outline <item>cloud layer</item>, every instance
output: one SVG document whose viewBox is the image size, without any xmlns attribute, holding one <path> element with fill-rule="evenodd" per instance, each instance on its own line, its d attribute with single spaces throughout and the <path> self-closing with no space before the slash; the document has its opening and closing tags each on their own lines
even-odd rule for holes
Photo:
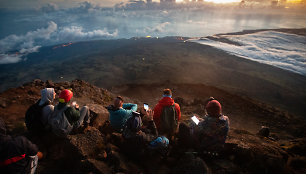
<svg viewBox="0 0 306 174">
<path fill-rule="evenodd" d="M 235 55 L 255 61 L 262 63 L 271 65 L 294 72 L 306 76 L 306 37 L 298 35 L 279 32 L 271 31 L 265 31 L 252 34 L 240 35 L 232 36 L 234 35 L 226 35 L 216 36 L 216 38 L 220 39 L 224 38 L 234 42 L 240 44 L 240 46 L 233 44 L 222 42 L 217 41 L 206 38 L 199 40 L 192 40 L 198 43 L 212 46 L 223 50 L 231 54 Z"/>
<path fill-rule="evenodd" d="M 0 11 L 0 53 L 1 54 L 0 63 L 7 62 L 15 62 L 24 58 L 29 53 L 38 51 L 41 46 L 96 39 L 112 39 L 151 36 L 156 37 L 173 36 L 200 37 L 223 33 L 235 32 L 247 29 L 280 28 L 306 28 L 306 17 L 304 12 L 298 12 L 297 10 L 283 9 L 254 9 L 250 10 L 235 8 L 220 7 L 216 8 L 207 8 L 203 10 L 189 8 L 171 9 L 138 9 L 134 10 L 110 8 L 103 8 L 97 1 L 83 2 L 80 0 L 70 1 L 75 3 L 75 6 L 71 8 L 64 8 L 55 0 L 43 5 L 41 3 L 39 8 L 32 10 L 4 10 Z M 9 57 L 13 57 L 11 61 L 6 61 Z"/>
<path fill-rule="evenodd" d="M 10 35 L 0 40 L 0 64 L 16 63 L 22 60 L 22 56 L 23 57 L 30 53 L 37 52 L 42 45 L 59 43 L 75 41 L 88 40 L 96 39 L 109 38 L 116 37 L 118 34 L 118 30 L 116 30 L 112 33 L 108 32 L 106 28 L 102 30 L 96 30 L 84 32 L 82 27 L 77 26 L 65 27 L 59 27 L 54 21 L 50 21 L 47 27 L 38 29 L 34 31 L 30 31 L 23 35 Z"/>
</svg>

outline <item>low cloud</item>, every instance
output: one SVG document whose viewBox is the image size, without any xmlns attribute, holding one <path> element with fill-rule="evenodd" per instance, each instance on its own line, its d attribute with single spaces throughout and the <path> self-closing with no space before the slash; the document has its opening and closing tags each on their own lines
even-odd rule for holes
<svg viewBox="0 0 306 174">
<path fill-rule="evenodd" d="M 105 28 L 102 30 L 84 31 L 83 28 L 78 26 L 64 27 L 59 28 L 56 22 L 50 21 L 47 27 L 38 29 L 34 31 L 30 31 L 23 35 L 10 35 L 0 40 L 0 64 L 16 63 L 22 60 L 23 57 L 26 57 L 27 54 L 39 51 L 40 45 L 49 45 L 53 44 L 66 42 L 71 41 L 79 41 L 93 39 L 112 38 L 118 36 L 118 29 L 111 33 Z"/>
<path fill-rule="evenodd" d="M 65 27 L 59 30 L 57 36 L 57 40 L 69 41 L 82 40 L 93 39 L 97 38 L 112 37 L 117 37 L 118 35 L 118 30 L 116 30 L 112 33 L 108 32 L 106 28 L 105 28 L 102 30 L 95 30 L 87 32 L 84 32 L 82 27 L 73 26 L 71 27 Z"/>
<path fill-rule="evenodd" d="M 13 54 L 0 54 L 0 64 L 7 64 L 16 63 L 22 60 L 21 55 Z"/>
<path fill-rule="evenodd" d="M 306 76 L 306 66 L 305 62 L 306 56 L 306 45 L 305 41 L 306 37 L 298 35 L 279 32 L 273 31 L 264 31 L 251 34 L 239 35 L 222 35 L 214 37 L 221 40 L 222 41 L 213 40 L 207 38 L 203 38 L 200 40 L 191 40 L 198 43 L 212 46 L 225 51 L 229 53 L 237 56 L 255 61 L 262 63 L 271 65 L 300 74 Z M 222 42 L 224 38 L 230 41 L 241 44 L 239 46 L 230 42 Z"/>
<path fill-rule="evenodd" d="M 154 32 L 159 33 L 166 32 L 166 27 L 171 23 L 169 22 L 163 22 L 165 23 L 161 23 L 157 25 L 152 28 L 148 27 L 146 27 L 145 32 L 150 32 L 148 33 Z"/>
<path fill-rule="evenodd" d="M 51 22 L 48 23 L 48 27 L 46 28 L 41 28 L 34 31 L 27 32 L 25 35 L 18 35 L 20 36 L 14 35 L 10 35 L 1 40 L 0 41 L 0 52 L 4 53 L 2 52 L 12 51 L 12 49 L 18 50 L 23 49 L 29 49 L 33 47 L 34 43 L 38 40 L 45 40 L 50 39 L 52 33 L 56 31 L 57 29 L 57 24 L 51 21 Z"/>
</svg>

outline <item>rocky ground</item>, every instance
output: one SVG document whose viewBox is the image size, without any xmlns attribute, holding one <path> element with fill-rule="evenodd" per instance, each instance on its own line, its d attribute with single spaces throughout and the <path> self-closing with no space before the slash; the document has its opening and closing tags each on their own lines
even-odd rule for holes
<svg viewBox="0 0 306 174">
<path fill-rule="evenodd" d="M 38 173 L 152 173 L 265 173 L 306 173 L 306 153 L 305 120 L 293 116 L 279 110 L 248 99 L 229 94 L 221 90 L 207 86 L 179 86 L 175 86 L 175 90 L 180 97 L 176 97 L 176 102 L 181 103 L 184 122 L 188 122 L 191 113 L 202 114 L 200 103 L 205 102 L 198 99 L 206 95 L 212 95 L 218 97 L 224 105 L 239 104 L 224 110 L 229 113 L 237 113 L 237 109 L 244 110 L 240 114 L 236 114 L 236 118 L 231 120 L 232 124 L 224 149 L 217 154 L 208 152 L 195 152 L 191 149 L 185 149 L 175 142 L 171 147 L 169 155 L 166 159 L 157 153 L 151 153 L 140 159 L 135 159 L 122 152 L 122 139 L 120 134 L 111 132 L 107 125 L 108 113 L 104 107 L 111 103 L 115 95 L 108 91 L 94 86 L 84 81 L 76 80 L 69 82 L 54 83 L 50 81 L 44 82 L 39 79 L 16 88 L 10 89 L 0 94 L 0 116 L 6 121 L 10 135 L 24 135 L 36 143 L 44 154 L 44 158 L 39 162 Z M 96 118 L 87 129 L 78 131 L 66 138 L 59 139 L 49 134 L 42 136 L 37 136 L 27 132 L 24 123 L 24 116 L 26 109 L 40 97 L 40 90 L 46 87 L 54 87 L 57 93 L 64 88 L 72 88 L 74 95 L 73 99 L 82 106 L 86 104 L 91 110 L 91 114 Z M 240 126 L 244 121 L 254 120 L 259 113 L 259 121 L 272 122 L 278 117 L 279 126 L 275 126 L 270 129 L 271 133 L 268 137 L 256 134 L 255 130 Z M 124 95 L 125 101 L 141 104 L 148 101 L 154 103 L 150 99 L 127 95 L 123 90 L 117 90 L 116 94 Z M 184 88 L 189 88 L 190 93 L 194 92 L 198 97 L 190 95 L 182 95 Z M 200 94 L 198 89 L 207 89 L 207 94 Z M 237 119 L 249 112 L 254 114 Z M 235 125 L 234 120 L 242 122 Z M 284 126 L 288 124 L 288 132 Z M 150 93 L 156 93 L 152 89 Z M 267 118 L 263 119 L 265 113 Z M 139 92 L 140 96 L 145 95 Z"/>
</svg>

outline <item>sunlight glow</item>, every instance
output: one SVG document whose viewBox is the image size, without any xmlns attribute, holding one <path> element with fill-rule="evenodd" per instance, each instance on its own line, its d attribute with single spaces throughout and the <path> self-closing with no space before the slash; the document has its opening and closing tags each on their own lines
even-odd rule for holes
<svg viewBox="0 0 306 174">
<path fill-rule="evenodd" d="M 205 0 L 202 2 L 206 2 L 221 3 L 230 3 L 239 2 L 242 0 Z M 176 0 L 176 3 L 181 3 L 186 2 L 186 0 Z M 294 0 L 297 1 L 299 0 Z"/>
<path fill-rule="evenodd" d="M 220 3 L 230 3 L 241 2 L 241 0 L 206 0 L 206 2 Z"/>
<path fill-rule="evenodd" d="M 290 3 L 302 3 L 302 0 L 288 0 L 285 2 Z"/>
</svg>

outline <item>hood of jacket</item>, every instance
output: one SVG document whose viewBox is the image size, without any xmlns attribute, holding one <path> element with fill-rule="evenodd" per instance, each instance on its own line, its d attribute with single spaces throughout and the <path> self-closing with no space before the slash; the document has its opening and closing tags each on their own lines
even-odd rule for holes
<svg viewBox="0 0 306 174">
<path fill-rule="evenodd" d="M 163 106 L 170 106 L 174 104 L 174 100 L 172 98 L 168 97 L 163 97 L 159 102 L 160 105 Z"/>
<path fill-rule="evenodd" d="M 46 88 L 42 90 L 41 91 L 41 99 L 39 104 L 40 106 L 46 103 L 50 104 L 51 103 L 53 102 L 54 98 L 54 88 Z"/>
</svg>

